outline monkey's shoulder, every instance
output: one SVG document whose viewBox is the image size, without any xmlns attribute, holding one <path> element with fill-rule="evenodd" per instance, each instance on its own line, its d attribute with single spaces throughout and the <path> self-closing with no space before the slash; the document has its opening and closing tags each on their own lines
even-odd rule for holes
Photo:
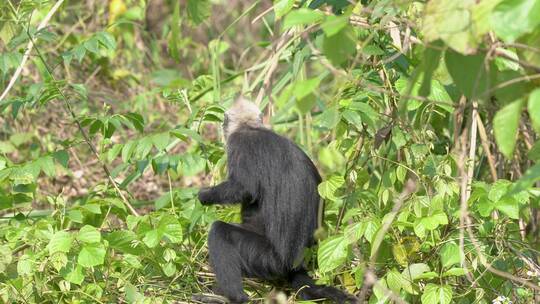
<svg viewBox="0 0 540 304">
<path fill-rule="evenodd" d="M 246 148 L 254 149 L 258 148 L 265 149 L 289 149 L 293 146 L 297 146 L 287 138 L 276 133 L 272 129 L 262 128 L 245 127 L 231 134 L 227 142 L 228 146 Z"/>
</svg>

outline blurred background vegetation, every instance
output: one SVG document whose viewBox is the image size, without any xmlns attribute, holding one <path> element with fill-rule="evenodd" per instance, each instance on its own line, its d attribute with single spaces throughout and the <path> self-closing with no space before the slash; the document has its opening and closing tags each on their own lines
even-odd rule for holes
<svg viewBox="0 0 540 304">
<path fill-rule="evenodd" d="M 236 96 L 243 95 L 255 101 L 265 113 L 265 124 L 299 144 L 314 159 L 324 179 L 318 190 L 326 202 L 324 228 L 317 235 L 319 245 L 305 252 L 306 262 L 318 281 L 345 289 L 369 303 L 540 303 L 540 205 L 540 2 L 535 0 L 438 0 L 434 1 L 346 0 L 88 0 L 5 0 L 0 2 L 0 299 L 3 303 L 189 303 L 193 293 L 210 292 L 214 277 L 207 263 L 206 234 L 213 220 L 239 221 L 238 207 L 202 207 L 195 197 L 199 187 L 220 182 L 225 176 L 221 123 L 224 111 Z M 244 281 L 253 300 L 274 303 L 295 303 L 295 295 L 254 280 Z"/>
</svg>

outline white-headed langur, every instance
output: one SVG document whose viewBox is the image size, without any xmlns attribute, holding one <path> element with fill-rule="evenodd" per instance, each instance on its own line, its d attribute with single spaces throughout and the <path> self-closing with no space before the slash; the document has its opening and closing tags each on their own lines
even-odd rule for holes
<svg viewBox="0 0 540 304">
<path fill-rule="evenodd" d="M 216 186 L 201 189 L 198 195 L 201 204 L 241 204 L 242 224 L 233 224 L 217 221 L 212 224 L 208 239 L 210 263 L 216 276 L 215 292 L 227 298 L 231 303 L 246 303 L 249 299 L 242 286 L 242 277 L 254 277 L 269 281 L 286 280 L 294 290 L 298 290 L 298 296 L 304 300 L 321 299 L 328 299 L 335 303 L 357 303 L 356 298 L 333 287 L 316 284 L 302 265 L 303 251 L 314 243 L 314 233 L 317 227 L 320 198 L 317 188 L 322 179 L 315 166 L 309 158 L 298 146 L 288 139 L 263 126 L 261 113 L 256 105 L 240 97 L 225 114 L 223 125 L 227 152 L 227 180 Z"/>
</svg>

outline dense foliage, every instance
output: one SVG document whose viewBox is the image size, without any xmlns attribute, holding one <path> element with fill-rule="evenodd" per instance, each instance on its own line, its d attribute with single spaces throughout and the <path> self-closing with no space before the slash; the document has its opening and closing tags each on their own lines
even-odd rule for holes
<svg viewBox="0 0 540 304">
<path fill-rule="evenodd" d="M 193 293 L 210 292 L 213 278 L 207 263 L 206 237 L 209 225 L 213 220 L 239 221 L 237 207 L 204 207 L 195 199 L 199 187 L 223 180 L 225 159 L 219 126 L 224 110 L 239 93 L 252 99 L 265 110 L 265 121 L 278 132 L 294 140 L 313 158 L 325 179 L 318 189 L 326 202 L 324 226 L 317 234 L 319 245 L 306 252 L 306 262 L 320 282 L 336 285 L 371 303 L 532 303 L 540 301 L 540 7 L 537 0 L 467 0 L 397 1 L 297 0 L 258 1 L 192 0 L 6 0 L 0 2 L 0 299 L 4 303 L 139 303 L 188 302 Z M 294 302 L 260 281 L 246 280 L 252 298 L 273 298 L 277 303 Z"/>
</svg>

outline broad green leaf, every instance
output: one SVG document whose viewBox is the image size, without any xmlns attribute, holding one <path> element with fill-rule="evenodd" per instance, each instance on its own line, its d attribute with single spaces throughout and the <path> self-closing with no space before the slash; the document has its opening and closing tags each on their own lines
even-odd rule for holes
<svg viewBox="0 0 540 304">
<path fill-rule="evenodd" d="M 134 152 L 137 145 L 137 142 L 135 141 L 129 141 L 123 146 L 122 151 L 122 161 L 125 163 L 129 162 L 133 153 Z"/>
<path fill-rule="evenodd" d="M 338 198 L 335 195 L 336 190 L 341 187 L 344 183 L 345 181 L 343 176 L 339 175 L 332 175 L 328 180 L 324 181 L 320 184 L 319 183 L 318 190 L 319 194 L 324 198 L 329 199 L 334 201 Z"/>
<path fill-rule="evenodd" d="M 440 253 L 440 256 L 442 267 L 447 267 L 460 263 L 461 259 L 460 254 L 460 249 L 458 245 L 452 242 L 449 242 L 442 246 Z"/>
<path fill-rule="evenodd" d="M 491 16 L 491 22 L 497 36 L 506 42 L 511 43 L 524 34 L 532 32 L 540 23 L 540 2 L 536 0 L 502 0 L 494 9 Z"/>
<path fill-rule="evenodd" d="M 443 276 L 462 276 L 466 274 L 467 273 L 467 269 L 463 268 L 452 268 L 447 271 L 443 273 Z"/>
<path fill-rule="evenodd" d="M 101 206 L 98 204 L 94 203 L 91 203 L 83 205 L 82 204 L 81 208 L 93 214 L 101 214 Z"/>
<path fill-rule="evenodd" d="M 20 256 L 17 265 L 17 271 L 18 275 L 22 276 L 29 275 L 33 273 L 35 268 L 35 262 L 30 255 L 26 254 Z"/>
<path fill-rule="evenodd" d="M 52 177 L 56 175 L 56 170 L 54 162 L 52 156 L 44 156 L 35 161 L 38 163 L 40 168 L 47 176 Z"/>
<path fill-rule="evenodd" d="M 485 61 L 485 55 L 483 54 L 470 55 L 466 56 L 450 50 L 445 52 L 445 59 L 446 67 L 455 84 L 462 94 L 469 98 L 483 98 L 490 85 L 494 83 L 494 72 L 495 68 L 492 65 L 487 71 Z"/>
<path fill-rule="evenodd" d="M 99 43 L 99 42 L 96 37 L 92 37 L 83 43 L 86 50 L 89 50 L 87 51 L 97 54 L 99 51 L 99 47 L 98 49 Z"/>
<path fill-rule="evenodd" d="M 403 287 L 403 285 L 407 285 L 409 284 L 403 276 L 403 275 L 396 270 L 392 270 L 387 273 L 386 277 L 386 281 L 389 288 L 394 292 L 399 293 L 399 292 Z"/>
<path fill-rule="evenodd" d="M 356 51 L 356 39 L 354 30 L 350 26 L 346 26 L 341 30 L 337 33 L 331 36 L 325 36 L 323 42 L 323 52 L 327 59 L 334 65 L 338 66 L 350 59 L 353 58 Z"/>
<path fill-rule="evenodd" d="M 495 139 L 500 150 L 506 158 L 511 159 L 517 139 L 517 133 L 523 104 L 523 100 L 517 100 L 499 110 L 496 114 L 493 120 L 493 126 Z"/>
<path fill-rule="evenodd" d="M 152 148 L 153 144 L 153 138 L 150 136 L 142 138 L 138 141 L 136 151 L 135 153 L 138 159 L 142 159 L 146 157 L 150 152 Z"/>
<path fill-rule="evenodd" d="M 106 252 L 105 248 L 100 244 L 85 244 L 79 253 L 77 261 L 79 265 L 87 268 L 96 266 L 103 265 Z"/>
<path fill-rule="evenodd" d="M 430 267 L 426 264 L 422 263 L 414 263 L 416 264 L 412 264 L 407 267 L 402 271 L 402 275 L 409 281 L 413 281 L 417 279 L 423 274 L 430 271 Z"/>
<path fill-rule="evenodd" d="M 437 1 L 429 1 L 425 7 L 424 16 L 421 29 L 425 37 L 429 41 L 434 41 L 441 38 L 449 46 L 461 53 L 471 53 L 481 40 L 481 33 L 477 37 L 473 26 L 471 10 L 475 0 L 462 0 L 458 1 L 452 0 L 439 0 Z"/>
<path fill-rule="evenodd" d="M 64 276 L 65 279 L 70 282 L 74 284 L 81 285 L 84 279 L 83 268 L 81 265 L 76 265 L 71 271 Z"/>
<path fill-rule="evenodd" d="M 416 278 L 418 280 L 430 280 L 434 278 L 438 278 L 439 276 L 439 274 L 435 272 L 430 271 L 428 272 L 423 273 Z"/>
<path fill-rule="evenodd" d="M 158 228 L 159 233 L 166 237 L 173 243 L 178 243 L 182 241 L 183 236 L 182 231 L 182 227 L 176 217 L 171 215 L 165 215 L 160 219 L 157 230 Z"/>
<path fill-rule="evenodd" d="M 327 109 L 318 117 L 317 122 L 318 120 L 318 125 L 327 129 L 334 129 L 341 119 L 340 114 L 336 107 L 332 107 Z"/>
<path fill-rule="evenodd" d="M 344 237 L 348 242 L 350 244 L 356 243 L 363 236 L 367 226 L 365 222 L 358 222 L 353 224 L 346 227 L 344 233 Z"/>
<path fill-rule="evenodd" d="M 347 16 L 341 16 L 331 15 L 326 18 L 326 20 L 321 26 L 326 36 L 332 36 L 338 33 L 345 27 L 349 24 L 349 21 Z"/>
<path fill-rule="evenodd" d="M 295 84 L 293 92 L 294 96 L 298 99 L 302 99 L 315 92 L 318 88 L 321 81 L 320 77 L 316 77 L 314 78 L 308 79 L 300 81 L 299 81 Z"/>
<path fill-rule="evenodd" d="M 300 25 L 308 25 L 316 23 L 322 20 L 324 16 L 322 12 L 305 8 L 301 8 L 296 10 L 291 11 L 285 18 L 283 24 L 283 28 L 285 29 Z"/>
<path fill-rule="evenodd" d="M 168 146 L 169 140 L 170 139 L 169 132 L 162 132 L 164 133 L 159 133 L 152 136 L 151 139 L 153 144 L 157 149 L 161 151 L 164 150 Z"/>
<path fill-rule="evenodd" d="M 273 9 L 274 8 L 276 19 L 279 19 L 285 15 L 293 8 L 295 0 L 279 0 L 274 3 Z"/>
<path fill-rule="evenodd" d="M 99 231 L 94 227 L 89 225 L 85 225 L 80 229 L 78 234 L 77 237 L 78 240 L 85 243 L 99 243 L 101 240 L 101 235 Z"/>
<path fill-rule="evenodd" d="M 372 244 L 373 244 L 375 237 L 381 226 L 381 224 L 378 220 L 374 219 L 372 219 L 366 223 L 366 229 L 364 233 L 364 238 L 365 236 L 366 240 Z"/>
<path fill-rule="evenodd" d="M 534 128 L 536 132 L 540 133 L 540 89 L 536 89 L 530 94 L 528 102 L 528 112 Z"/>
<path fill-rule="evenodd" d="M 56 252 L 64 252 L 66 253 L 70 251 L 71 246 L 73 239 L 72 235 L 68 232 L 64 231 L 57 231 L 52 237 L 49 243 L 48 242 L 47 248 L 49 252 L 49 254 L 52 254 Z"/>
<path fill-rule="evenodd" d="M 451 287 L 446 285 L 441 286 L 430 283 L 431 284 L 427 284 L 421 297 L 422 304 L 450 304 L 453 296 Z"/>
<path fill-rule="evenodd" d="M 343 264 L 346 260 L 348 252 L 348 241 L 341 236 L 334 236 L 336 237 L 329 238 L 321 242 L 319 246 L 318 253 L 318 260 L 319 270 L 323 273 L 331 271 Z"/>
<path fill-rule="evenodd" d="M 11 250 L 8 245 L 0 245 L 0 272 L 3 274 L 8 264 L 9 265 L 12 261 L 13 257 Z"/>
<path fill-rule="evenodd" d="M 204 20 L 210 16 L 211 12 L 211 4 L 209 0 L 187 0 L 187 11 L 189 19 L 196 25 L 198 25 L 204 21 Z"/>
<path fill-rule="evenodd" d="M 159 229 L 154 229 L 147 232 L 146 233 L 142 241 L 149 247 L 152 248 L 156 247 L 159 243 L 163 235 L 157 230 Z"/>
<path fill-rule="evenodd" d="M 192 130 L 184 128 L 177 128 L 173 130 L 171 130 L 171 134 L 176 137 L 186 142 L 188 138 L 195 140 L 199 142 L 203 142 L 203 138 L 196 132 Z"/>
<path fill-rule="evenodd" d="M 119 230 L 111 232 L 104 237 L 108 242 L 110 248 L 121 251 L 122 252 L 136 255 L 142 253 L 142 246 L 138 245 L 136 241 L 137 237 L 133 231 L 127 230 Z"/>
<path fill-rule="evenodd" d="M 69 156 L 68 152 L 65 150 L 61 150 L 53 153 L 53 156 L 56 161 L 65 168 L 68 168 Z"/>
<path fill-rule="evenodd" d="M 95 35 L 97 39 L 106 49 L 111 50 L 115 50 L 116 48 L 116 42 L 114 36 L 107 32 L 99 32 Z"/>
<path fill-rule="evenodd" d="M 499 210 L 508 216 L 513 219 L 519 219 L 519 206 L 518 201 L 511 197 L 507 196 L 495 203 L 495 207 L 498 211 Z"/>
<path fill-rule="evenodd" d="M 426 230 L 433 230 L 435 229 L 439 226 L 448 224 L 448 220 L 446 214 L 444 213 L 437 213 L 430 216 L 427 216 L 420 219 L 421 223 Z"/>
</svg>

